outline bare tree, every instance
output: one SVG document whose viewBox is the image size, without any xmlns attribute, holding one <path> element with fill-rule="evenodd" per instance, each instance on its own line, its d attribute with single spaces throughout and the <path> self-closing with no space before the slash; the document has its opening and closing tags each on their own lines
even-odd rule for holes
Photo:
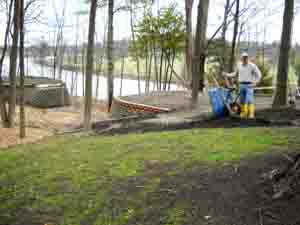
<svg viewBox="0 0 300 225">
<path fill-rule="evenodd" d="M 94 57 L 94 50 L 95 28 L 96 17 L 97 5 L 97 0 L 91 0 L 91 5 L 90 9 L 89 22 L 88 43 L 87 49 L 86 64 L 85 85 L 86 83 L 85 92 L 85 97 L 84 118 L 84 128 L 88 131 L 91 127 L 91 122 L 92 100 L 92 77 L 93 73 Z"/>
<path fill-rule="evenodd" d="M 192 71 L 192 104 L 194 107 L 197 103 L 198 99 L 199 88 L 202 91 L 204 87 L 204 75 L 205 71 L 206 49 L 207 43 L 206 38 L 207 25 L 209 5 L 209 0 L 200 0 L 198 6 L 197 27 L 194 54 L 193 58 Z"/>
<path fill-rule="evenodd" d="M 24 26 L 24 16 L 25 12 L 24 7 L 24 0 L 20 0 L 20 11 L 19 9 L 20 15 L 20 21 L 19 19 L 20 25 L 20 45 L 19 52 L 20 60 L 19 58 L 20 76 L 20 138 L 24 138 L 26 137 L 25 118 L 25 85 L 25 74 L 24 55 L 24 43 L 25 39 Z"/>
<path fill-rule="evenodd" d="M 3 80 L 2 79 L 2 74 L 3 64 L 6 54 L 8 46 L 8 42 L 9 34 L 10 29 L 12 20 L 12 16 L 13 2 L 15 1 L 11 0 L 9 2 L 9 4 L 7 16 L 7 21 L 5 33 L 4 38 L 4 43 L 0 60 L 0 91 L 2 91 L 2 84 Z M 6 101 L 4 98 L 4 93 L 0 93 L 0 102 L 1 118 L 3 126 L 6 127 L 8 126 L 8 114 L 6 106 Z"/>
<path fill-rule="evenodd" d="M 122 96 L 123 81 L 124 73 L 125 58 L 124 54 L 122 57 L 121 67 L 121 71 L 120 84 L 120 96 Z"/>
<path fill-rule="evenodd" d="M 77 98 L 78 88 L 78 69 L 79 71 L 78 65 L 79 61 L 78 59 L 79 49 L 78 45 L 79 37 L 79 16 L 77 13 L 76 18 L 76 37 L 75 52 L 74 56 L 75 72 L 74 89 L 75 95 Z"/>
<path fill-rule="evenodd" d="M 44 69 L 46 62 L 46 57 L 48 54 L 48 45 L 44 38 L 44 36 L 43 36 L 39 43 L 38 50 L 38 54 L 36 55 L 38 58 L 37 60 L 41 67 L 41 76 L 44 76 Z"/>
<path fill-rule="evenodd" d="M 98 61 L 97 76 L 95 95 L 96 101 L 99 97 L 99 93 L 100 81 L 101 74 L 103 73 L 103 67 L 104 55 L 102 55 L 101 57 L 100 55 L 100 60 Z"/>
<path fill-rule="evenodd" d="M 232 72 L 234 71 L 236 47 L 237 43 L 239 27 L 240 8 L 240 0 L 236 0 L 236 8 L 234 18 L 234 27 L 232 43 L 231 50 L 230 58 L 229 63 L 229 71 Z"/>
<path fill-rule="evenodd" d="M 283 20 L 283 26 L 281 38 L 281 43 L 279 61 L 278 66 L 277 79 L 277 83 L 276 92 L 273 104 L 274 107 L 279 107 L 286 106 L 288 102 L 288 82 L 289 60 L 289 53 L 291 48 L 292 34 L 293 25 L 294 11 L 294 0 L 285 0 L 285 6 Z"/>
<path fill-rule="evenodd" d="M 228 26 L 228 20 L 230 5 L 230 0 L 226 0 L 224 11 L 223 26 L 221 35 L 222 47 L 222 52 L 220 66 L 220 73 L 222 73 L 224 71 L 226 62 L 226 54 L 227 50 L 226 45 L 226 37 Z"/>
<path fill-rule="evenodd" d="M 62 40 L 62 43 L 61 44 L 58 53 L 59 51 L 58 56 L 59 54 L 58 60 L 59 58 L 58 63 L 59 63 L 58 66 L 58 78 L 59 80 L 63 80 L 62 75 L 64 63 L 65 54 L 67 46 L 66 45 Z"/>
<path fill-rule="evenodd" d="M 103 31 L 103 38 L 102 42 L 101 51 L 99 58 L 100 59 L 97 59 L 98 68 L 97 69 L 97 74 L 96 91 L 96 100 L 98 99 L 99 95 L 100 78 L 100 77 L 103 72 L 103 68 L 105 53 L 105 51 L 103 51 L 103 46 L 105 46 L 107 41 L 106 42 L 107 28 L 107 23 L 105 23 Z M 105 20 L 104 17 L 103 20 Z"/>
<path fill-rule="evenodd" d="M 8 123 L 8 127 L 12 128 L 14 126 L 14 122 L 16 109 L 17 86 L 16 78 L 17 68 L 18 47 L 19 33 L 19 11 L 20 9 L 19 0 L 15 0 L 14 7 L 13 29 L 12 40 L 12 44 L 10 56 L 9 76 L 10 88 L 9 102 Z"/>
<path fill-rule="evenodd" d="M 54 4 L 53 6 L 55 13 L 56 24 L 55 25 L 55 34 L 53 58 L 53 79 L 56 79 L 56 74 L 58 64 L 60 66 L 61 66 L 61 62 L 60 61 L 62 56 L 59 54 L 63 52 L 61 50 L 63 42 L 64 35 L 63 37 L 63 32 L 65 24 L 65 17 L 66 5 L 66 1 L 64 1 L 64 6 L 62 10 L 62 15 L 60 16 Z M 61 79 L 61 77 L 58 78 Z"/>
<path fill-rule="evenodd" d="M 83 12 L 79 11 L 75 13 L 76 15 L 76 27 L 75 42 L 75 46 L 73 58 L 73 62 L 75 66 L 75 72 L 73 80 L 73 84 L 72 96 L 78 96 L 78 80 L 80 70 L 82 73 L 82 83 L 83 91 L 82 96 L 84 96 L 84 77 L 83 79 L 84 73 L 84 50 L 82 53 L 82 62 L 81 62 L 82 68 L 80 68 L 80 60 L 78 56 L 81 52 L 80 53 L 79 40 L 79 18 L 82 13 Z M 82 49 L 84 49 L 83 47 L 82 45 Z"/>
<path fill-rule="evenodd" d="M 153 50 L 150 46 L 149 50 L 150 48 L 150 53 L 147 52 L 147 60 L 148 58 L 146 65 L 146 79 L 145 92 L 148 93 L 150 92 L 150 83 L 152 72 L 152 65 L 154 53 L 153 54 L 154 50 L 154 48 Z"/>
<path fill-rule="evenodd" d="M 17 89 L 17 69 L 18 47 L 19 36 L 20 22 L 20 4 L 21 4 L 20 0 L 11 0 L 9 1 L 5 1 L 8 6 L 7 9 L 7 24 L 5 33 L 4 38 L 4 46 L 0 60 L 0 86 L 2 81 L 2 69 L 4 60 L 8 46 L 9 34 L 11 34 L 12 38 L 12 44 L 10 53 L 9 72 L 9 79 L 10 87 L 8 101 L 8 110 L 7 110 L 5 101 L 1 101 L 1 115 L 4 127 L 13 127 L 14 123 L 16 109 Z M 28 0 L 25 5 L 23 4 L 23 24 L 28 23 L 36 22 L 41 14 L 39 8 L 38 0 Z M 12 24 L 14 29 L 11 31 Z M 12 19 L 12 11 L 14 14 Z"/>
<path fill-rule="evenodd" d="M 114 25 L 113 27 L 114 19 L 114 0 L 108 0 L 108 23 L 107 42 L 107 56 L 108 70 L 107 81 L 108 101 L 108 111 L 112 110 L 111 109 L 112 103 L 113 101 L 114 85 L 113 81 L 114 71 L 113 50 L 114 48 Z"/>
<path fill-rule="evenodd" d="M 6 54 L 8 48 L 8 44 L 9 36 L 12 20 L 12 12 L 14 0 L 10 0 L 9 3 L 7 15 L 7 19 L 6 28 L 4 36 L 4 43 L 3 48 L 1 53 L 0 62 L 0 82 L 2 82 L 2 73 L 3 65 Z M 5 2 L 8 3 L 8 1 Z"/>
<path fill-rule="evenodd" d="M 185 54 L 186 60 L 185 58 L 186 64 L 186 71 L 187 77 L 186 75 L 186 80 L 191 80 L 192 78 L 192 63 L 193 51 L 193 47 L 192 40 L 193 42 L 192 31 L 192 12 L 194 0 L 185 0 L 185 9 L 186 17 L 185 15 L 186 23 L 186 39 Z"/>
<path fill-rule="evenodd" d="M 134 0 L 130 0 L 130 19 L 131 35 L 133 45 L 135 45 L 136 41 L 135 33 L 134 28 Z M 140 62 L 139 57 L 137 53 L 137 51 L 135 55 L 136 65 L 137 72 L 138 84 L 138 91 L 139 95 L 141 93 L 140 76 Z M 134 47 L 135 49 L 135 46 Z"/>
<path fill-rule="evenodd" d="M 85 96 L 85 81 L 84 76 L 85 78 L 86 69 L 84 65 L 85 65 L 86 48 L 85 43 L 82 44 L 81 55 L 81 61 L 82 69 L 81 67 L 82 71 L 81 70 L 82 74 L 82 96 Z M 83 36 L 85 36 L 85 31 L 83 31 Z"/>
</svg>

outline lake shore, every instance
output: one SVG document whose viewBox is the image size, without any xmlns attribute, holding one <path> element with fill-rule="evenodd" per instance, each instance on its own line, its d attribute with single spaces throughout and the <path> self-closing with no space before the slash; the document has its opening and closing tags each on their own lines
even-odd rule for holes
<svg viewBox="0 0 300 225">
<path fill-rule="evenodd" d="M 128 66 L 129 68 L 130 73 L 124 70 L 123 75 L 122 77 L 122 73 L 121 68 L 118 68 L 122 65 L 117 65 L 121 63 L 120 62 L 116 62 L 114 76 L 114 78 L 119 78 L 120 80 L 123 76 L 123 79 L 132 80 L 136 80 L 140 79 L 141 82 L 145 82 L 149 80 L 149 82 L 156 82 L 156 79 L 154 74 L 151 75 L 150 79 L 146 77 L 144 72 L 140 72 L 140 78 L 138 75 L 135 68 L 133 68 L 133 62 L 129 61 L 131 62 L 125 63 L 127 68 Z M 76 64 L 78 65 L 67 63 L 62 64 L 62 69 L 66 71 L 75 72 L 83 72 L 82 64 Z M 41 61 L 35 60 L 34 59 L 34 63 L 39 65 L 44 66 L 51 68 L 53 67 L 53 64 L 48 60 Z M 185 81 L 181 80 L 174 75 L 171 82 L 172 85 L 183 85 L 181 84 Z M 100 72 L 96 69 L 94 69 L 93 73 L 100 76 L 105 77 L 107 77 L 107 73 L 101 72 Z M 102 71 L 106 70 L 105 66 L 103 65 Z"/>
</svg>

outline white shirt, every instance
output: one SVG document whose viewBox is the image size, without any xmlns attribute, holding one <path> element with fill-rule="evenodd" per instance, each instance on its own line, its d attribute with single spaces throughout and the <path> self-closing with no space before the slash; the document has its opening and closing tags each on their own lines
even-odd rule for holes
<svg viewBox="0 0 300 225">
<path fill-rule="evenodd" d="M 262 76 L 261 72 L 258 67 L 254 64 L 250 62 L 249 63 L 245 65 L 241 63 L 239 64 L 236 72 L 227 74 L 227 76 L 232 77 L 238 75 L 238 80 L 240 83 L 243 82 L 249 82 L 255 84 L 256 84 L 260 81 Z"/>
</svg>

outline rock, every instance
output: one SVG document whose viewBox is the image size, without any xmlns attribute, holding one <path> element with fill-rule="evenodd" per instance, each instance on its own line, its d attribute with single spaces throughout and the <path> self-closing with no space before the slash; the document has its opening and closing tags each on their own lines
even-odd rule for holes
<svg viewBox="0 0 300 225">
<path fill-rule="evenodd" d="M 148 160 L 144 162 L 144 165 L 146 170 L 152 170 L 158 167 L 160 164 L 159 160 Z"/>
<path fill-rule="evenodd" d="M 213 217 L 209 216 L 206 216 L 204 218 L 207 220 L 209 220 Z"/>
</svg>

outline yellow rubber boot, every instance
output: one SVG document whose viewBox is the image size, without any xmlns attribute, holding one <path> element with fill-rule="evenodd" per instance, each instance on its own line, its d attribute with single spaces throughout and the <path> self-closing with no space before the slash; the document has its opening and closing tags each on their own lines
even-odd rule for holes
<svg viewBox="0 0 300 225">
<path fill-rule="evenodd" d="M 255 105 L 254 104 L 250 104 L 249 107 L 248 112 L 249 110 L 249 119 L 254 119 L 255 117 Z"/>
<path fill-rule="evenodd" d="M 243 104 L 242 106 L 241 104 L 241 112 L 240 117 L 243 118 L 247 118 L 248 116 L 248 105 L 247 104 Z"/>
</svg>

